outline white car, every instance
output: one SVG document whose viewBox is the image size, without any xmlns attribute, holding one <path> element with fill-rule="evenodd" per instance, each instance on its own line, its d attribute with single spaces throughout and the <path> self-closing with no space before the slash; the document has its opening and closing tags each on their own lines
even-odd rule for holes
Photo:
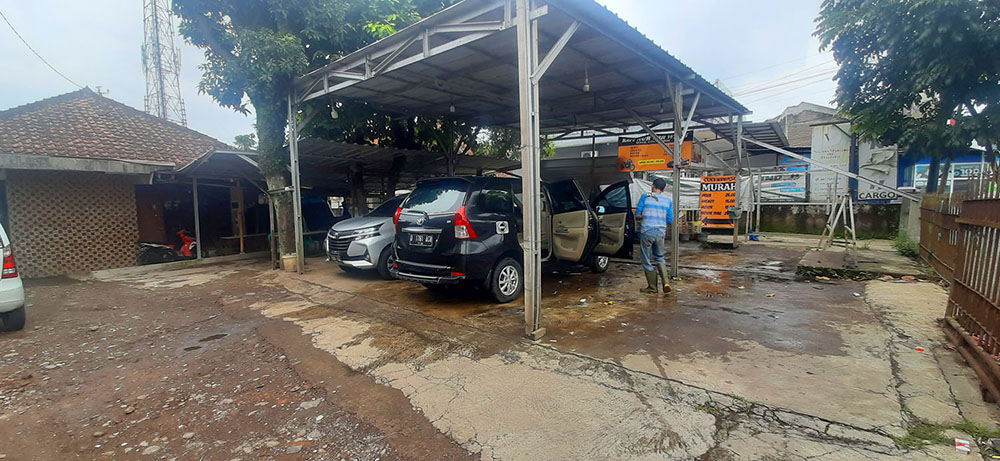
<svg viewBox="0 0 1000 461">
<path fill-rule="evenodd" d="M 2 270 L 0 270 L 0 321 L 5 330 L 14 331 L 23 329 L 26 321 L 24 295 L 22 281 L 17 270 L 11 243 L 1 224 L 0 227 L 0 245 L 2 245 Z"/>
</svg>

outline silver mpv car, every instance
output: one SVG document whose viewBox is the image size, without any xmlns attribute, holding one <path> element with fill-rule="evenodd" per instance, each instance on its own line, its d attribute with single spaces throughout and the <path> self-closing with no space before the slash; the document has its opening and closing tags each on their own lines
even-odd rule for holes
<svg viewBox="0 0 1000 461">
<path fill-rule="evenodd" d="M 392 249 L 395 233 L 393 221 L 394 214 L 406 197 L 405 193 L 390 199 L 365 216 L 352 218 L 336 223 L 329 232 L 325 244 L 328 260 L 335 262 L 345 271 L 374 269 L 385 279 L 393 279 L 389 270 L 393 264 Z"/>
</svg>

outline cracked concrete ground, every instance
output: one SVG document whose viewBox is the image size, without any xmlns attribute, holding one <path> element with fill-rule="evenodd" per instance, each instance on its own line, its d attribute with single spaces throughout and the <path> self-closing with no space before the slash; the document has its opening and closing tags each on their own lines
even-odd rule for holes
<svg viewBox="0 0 1000 461">
<path fill-rule="evenodd" d="M 481 458 L 522 459 L 604 458 L 609 459 L 967 459 L 950 447 L 932 444 L 915 451 L 894 444 L 916 420 L 948 424 L 968 419 L 987 424 L 997 419 L 993 408 L 980 402 L 971 372 L 947 349 L 934 321 L 943 311 L 945 292 L 931 283 L 814 281 L 795 279 L 790 273 L 803 249 L 757 245 L 730 252 L 687 252 L 682 256 L 683 276 L 671 297 L 640 297 L 637 268 L 616 264 L 607 274 L 578 274 L 571 268 L 550 273 L 546 279 L 543 321 L 550 332 L 539 344 L 522 340 L 522 313 L 517 304 L 495 306 L 477 293 L 434 294 L 414 284 L 346 274 L 319 260 L 310 261 L 306 275 L 265 271 L 245 283 L 251 293 L 222 295 L 224 306 L 243 307 L 295 325 L 315 346 L 349 368 L 401 393 L 438 431 Z M 265 264 L 241 263 L 217 267 L 109 276 L 112 280 L 153 291 L 194 285 Z M 264 297 L 255 287 L 268 287 Z"/>
</svg>

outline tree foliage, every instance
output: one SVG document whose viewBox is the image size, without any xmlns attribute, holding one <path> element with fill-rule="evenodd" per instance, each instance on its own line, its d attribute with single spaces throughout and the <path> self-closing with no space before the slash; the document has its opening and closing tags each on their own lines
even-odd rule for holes
<svg viewBox="0 0 1000 461">
<path fill-rule="evenodd" d="M 256 134 L 252 133 L 247 133 L 249 134 L 237 135 L 234 138 L 234 146 L 243 151 L 252 151 L 256 150 L 257 146 Z"/>
<path fill-rule="evenodd" d="M 205 57 L 199 91 L 210 95 L 221 105 L 243 113 L 256 112 L 257 148 L 260 168 L 272 190 L 281 189 L 288 184 L 287 172 L 288 154 L 284 146 L 287 115 L 287 97 L 297 76 L 362 47 L 392 30 L 444 6 L 443 1 L 425 0 L 173 0 L 173 11 L 180 18 L 179 32 L 192 44 L 204 50 Z M 286 195 L 274 199 L 278 214 L 279 245 L 287 252 L 293 242 L 290 199 Z"/>
<path fill-rule="evenodd" d="M 477 145 L 474 154 L 494 158 L 513 160 L 520 160 L 520 134 L 519 130 L 507 127 L 491 127 L 484 130 Z"/>
<path fill-rule="evenodd" d="M 911 155 L 949 158 L 965 152 L 974 141 L 986 148 L 991 160 L 995 155 L 995 146 L 1000 140 L 1000 0 L 825 0 L 822 5 L 816 34 L 824 49 L 830 49 L 838 63 L 836 102 L 843 113 L 854 120 L 854 128 L 864 139 L 878 141 L 886 145 L 899 144 Z"/>
</svg>

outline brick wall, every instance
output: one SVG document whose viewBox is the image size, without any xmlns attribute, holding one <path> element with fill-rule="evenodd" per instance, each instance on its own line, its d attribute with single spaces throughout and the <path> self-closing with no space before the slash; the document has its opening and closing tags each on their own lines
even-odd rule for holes
<svg viewBox="0 0 1000 461">
<path fill-rule="evenodd" d="M 127 176 L 82 172 L 8 170 L 6 183 L 10 226 L 8 232 L 14 243 L 15 255 L 22 277 L 45 277 L 136 265 L 138 235 L 134 184 Z"/>
</svg>

